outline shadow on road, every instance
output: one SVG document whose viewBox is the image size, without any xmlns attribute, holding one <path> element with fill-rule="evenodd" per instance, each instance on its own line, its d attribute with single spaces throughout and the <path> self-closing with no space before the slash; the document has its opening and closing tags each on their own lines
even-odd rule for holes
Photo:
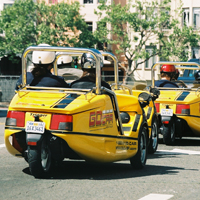
<svg viewBox="0 0 200 200">
<path fill-rule="evenodd" d="M 148 165 L 148 160 L 146 166 L 141 170 L 134 170 L 128 160 L 113 163 L 103 164 L 90 163 L 80 160 L 63 160 L 62 165 L 54 169 L 49 175 L 45 175 L 44 179 L 80 179 L 103 180 L 111 180 L 128 178 L 139 177 L 168 174 L 169 175 L 174 175 L 178 174 L 180 170 L 186 170 L 185 168 L 165 166 Z M 180 152 L 174 152 L 170 150 L 161 150 L 160 152 L 153 154 L 148 154 L 148 159 L 170 158 L 175 158 L 188 153 Z M 181 140 L 177 140 L 175 145 L 172 146 L 175 148 L 186 146 L 200 146 L 200 138 L 182 138 Z M 23 172 L 30 175 L 29 168 L 24 168 Z M 195 169 L 189 169 L 192 170 L 197 170 Z"/>
<path fill-rule="evenodd" d="M 200 146 L 200 137 L 198 138 L 182 138 L 181 140 L 177 140 L 175 145 L 178 146 Z"/>
<path fill-rule="evenodd" d="M 50 175 L 46 175 L 43 179 L 81 179 L 102 180 L 111 180 L 128 178 L 139 177 L 149 176 L 156 175 L 161 175 L 165 174 L 172 175 L 179 173 L 179 170 L 185 170 L 185 168 L 172 167 L 166 166 L 161 166 L 147 165 L 141 170 L 134 170 L 131 166 L 129 162 L 130 161 L 124 161 L 124 163 L 121 162 L 105 164 L 94 164 L 88 163 L 84 161 L 64 161 L 61 166 L 56 168 L 52 171 Z M 29 168 L 24 168 L 23 172 L 30 175 Z"/>
<path fill-rule="evenodd" d="M 170 145 L 175 147 L 178 146 L 200 146 L 200 137 L 184 137 L 181 139 L 176 139 L 175 143 L 174 145 Z M 159 144 L 164 144 L 162 139 L 159 139 Z"/>
</svg>

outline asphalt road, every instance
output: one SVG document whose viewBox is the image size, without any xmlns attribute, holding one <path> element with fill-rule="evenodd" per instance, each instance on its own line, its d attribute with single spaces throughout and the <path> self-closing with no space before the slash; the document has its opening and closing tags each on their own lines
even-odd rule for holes
<svg viewBox="0 0 200 200">
<path fill-rule="evenodd" d="M 200 200 L 200 138 L 185 138 L 177 142 L 176 146 L 166 146 L 160 140 L 158 151 L 153 155 L 149 155 L 146 166 L 143 170 L 133 170 L 128 160 L 109 164 L 91 164 L 78 160 L 64 160 L 63 164 L 53 172 L 51 177 L 40 179 L 36 179 L 29 173 L 28 165 L 24 159 L 14 157 L 8 153 L 4 144 L 4 137 L 3 139 L 6 110 L 0 110 L 0 200 L 28 200 L 32 199 L 43 200 L 67 200 L 65 199 L 73 200 L 77 199 L 86 200 L 108 200 L 112 199 L 139 200 Z"/>
</svg>

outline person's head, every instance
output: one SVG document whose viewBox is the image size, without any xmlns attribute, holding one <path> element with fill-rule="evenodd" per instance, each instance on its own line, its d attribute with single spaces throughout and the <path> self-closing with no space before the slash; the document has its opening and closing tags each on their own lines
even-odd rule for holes
<svg viewBox="0 0 200 200">
<path fill-rule="evenodd" d="M 64 68 L 71 67 L 72 60 L 72 56 L 68 55 L 63 55 L 59 57 L 57 61 L 57 64 L 58 68 Z"/>
<path fill-rule="evenodd" d="M 96 70 L 96 61 L 94 57 L 91 53 L 83 53 L 82 57 L 81 58 L 81 67 L 84 72 L 87 72 L 91 74 L 95 74 Z M 103 58 L 101 54 L 100 56 L 100 66 L 102 69 L 103 65 Z"/>
<path fill-rule="evenodd" d="M 33 68 L 32 72 L 35 78 L 36 77 L 43 76 L 45 74 L 49 71 L 50 71 L 53 66 L 53 63 L 55 59 L 56 54 L 54 53 L 56 52 L 48 51 L 33 51 L 32 56 L 32 63 L 34 64 L 34 68 Z M 46 47 L 51 45 L 45 44 L 40 44 L 37 46 Z"/>
<path fill-rule="evenodd" d="M 175 66 L 173 65 L 168 64 L 164 64 L 164 66 L 163 64 L 160 70 L 161 78 L 166 78 L 167 80 L 171 80 L 173 78 L 176 71 Z"/>
<path fill-rule="evenodd" d="M 195 72 L 194 75 L 196 81 L 199 82 L 200 82 L 200 70 L 199 70 Z"/>
</svg>

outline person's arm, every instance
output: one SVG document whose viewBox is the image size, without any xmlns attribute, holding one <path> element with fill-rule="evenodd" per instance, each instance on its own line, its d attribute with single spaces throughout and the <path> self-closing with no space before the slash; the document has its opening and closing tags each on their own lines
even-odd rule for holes
<svg viewBox="0 0 200 200">
<path fill-rule="evenodd" d="M 20 76 L 16 83 L 15 90 L 19 90 L 21 85 L 22 85 L 22 75 L 20 75 Z"/>
</svg>

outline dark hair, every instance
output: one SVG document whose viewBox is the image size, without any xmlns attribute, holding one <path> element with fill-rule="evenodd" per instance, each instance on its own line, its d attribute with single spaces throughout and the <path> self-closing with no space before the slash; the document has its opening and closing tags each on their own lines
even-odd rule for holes
<svg viewBox="0 0 200 200">
<path fill-rule="evenodd" d="M 50 64 L 35 64 L 33 70 L 31 71 L 33 75 L 35 78 L 39 77 L 43 77 L 48 71 L 48 69 L 47 69 L 49 65 Z"/>
<path fill-rule="evenodd" d="M 83 71 L 89 73 L 86 75 L 91 81 L 95 81 L 96 79 L 96 69 L 95 68 L 91 68 L 87 69 L 84 68 L 82 69 Z"/>
</svg>

